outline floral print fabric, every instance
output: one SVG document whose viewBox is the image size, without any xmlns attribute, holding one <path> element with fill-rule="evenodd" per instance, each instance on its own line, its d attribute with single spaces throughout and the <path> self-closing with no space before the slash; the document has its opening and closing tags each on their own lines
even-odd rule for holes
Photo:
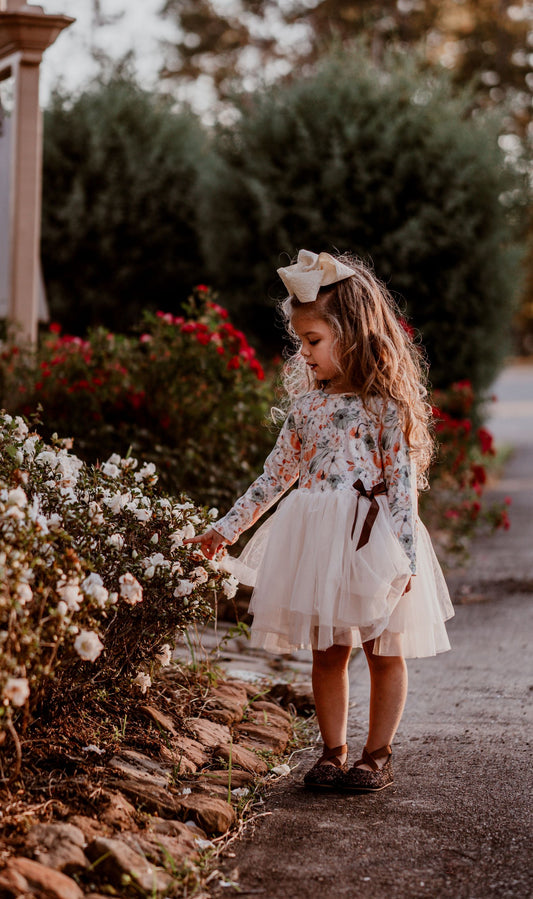
<svg viewBox="0 0 533 899">
<path fill-rule="evenodd" d="M 416 574 L 416 540 L 417 506 L 416 474 L 409 456 L 409 449 L 399 424 L 397 408 L 392 401 L 387 404 L 380 400 L 374 400 L 371 411 L 365 408 L 360 398 L 354 394 L 330 394 L 321 389 L 305 394 L 293 404 L 272 451 L 266 459 L 264 470 L 232 508 L 214 527 L 231 544 L 264 513 L 299 479 L 298 489 L 314 491 L 350 491 L 356 500 L 355 482 L 360 478 L 368 492 L 384 480 L 393 529 L 409 559 L 412 573 Z"/>
</svg>

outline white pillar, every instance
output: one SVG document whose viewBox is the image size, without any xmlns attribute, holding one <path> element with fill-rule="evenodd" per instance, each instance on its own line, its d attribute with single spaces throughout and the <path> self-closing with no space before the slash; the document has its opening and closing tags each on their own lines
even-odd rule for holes
<svg viewBox="0 0 533 899">
<path fill-rule="evenodd" d="M 50 16 L 45 14 L 42 8 L 15 0 L 0 0 L 0 78 L 14 76 L 14 108 L 12 116 L 12 130 L 9 227 L 10 233 L 10 271 L 8 317 L 19 338 L 34 343 L 37 337 L 42 174 L 42 117 L 39 105 L 39 68 L 44 50 L 53 43 L 61 31 L 75 20 L 65 16 Z"/>
</svg>

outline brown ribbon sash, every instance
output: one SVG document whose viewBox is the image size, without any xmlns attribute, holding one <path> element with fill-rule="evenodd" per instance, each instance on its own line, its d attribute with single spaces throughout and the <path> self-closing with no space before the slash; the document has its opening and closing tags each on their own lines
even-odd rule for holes
<svg viewBox="0 0 533 899">
<path fill-rule="evenodd" d="M 371 501 L 370 503 L 361 532 L 356 551 L 368 543 L 373 525 L 379 512 L 379 505 L 376 499 L 377 496 L 387 494 L 387 488 L 384 481 L 380 482 L 368 492 L 359 478 L 353 485 L 357 493 L 356 508 L 351 533 L 351 538 L 353 538 L 357 520 L 360 498 L 363 497 Z"/>
</svg>

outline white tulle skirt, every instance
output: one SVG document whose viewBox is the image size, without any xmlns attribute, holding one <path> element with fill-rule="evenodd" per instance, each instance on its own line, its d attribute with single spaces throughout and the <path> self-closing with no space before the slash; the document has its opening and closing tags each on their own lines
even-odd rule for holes
<svg viewBox="0 0 533 899">
<path fill-rule="evenodd" d="M 253 618 L 251 644 L 276 653 L 285 653 L 304 648 L 325 649 L 334 644 L 357 646 L 374 638 L 374 653 L 384 655 L 402 655 L 407 658 L 429 656 L 450 649 L 444 622 L 454 614 L 446 584 L 426 529 L 419 520 L 417 543 L 417 575 L 412 577 L 410 591 L 404 593 L 411 577 L 409 560 L 393 530 L 386 496 L 378 497 L 379 510 L 367 545 L 356 549 L 370 501 L 360 497 L 355 532 L 351 535 L 355 511 L 355 496 L 347 490 L 312 491 L 298 488 L 281 501 L 277 510 L 253 536 L 239 558 L 226 557 L 222 565 L 243 583 L 254 587 L 250 608 Z"/>
</svg>

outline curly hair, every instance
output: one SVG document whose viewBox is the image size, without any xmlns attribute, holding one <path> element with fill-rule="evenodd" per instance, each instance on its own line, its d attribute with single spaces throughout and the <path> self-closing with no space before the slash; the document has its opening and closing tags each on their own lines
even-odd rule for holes
<svg viewBox="0 0 533 899">
<path fill-rule="evenodd" d="M 320 318 L 330 327 L 334 340 L 335 361 L 344 384 L 360 396 L 370 414 L 376 414 L 374 399 L 380 398 L 386 402 L 392 400 L 397 406 L 401 426 L 417 469 L 420 487 L 427 486 L 426 473 L 433 455 L 433 440 L 430 428 L 431 408 L 426 398 L 427 364 L 423 354 L 401 322 L 396 303 L 385 286 L 367 265 L 355 257 L 346 254 L 335 257 L 353 270 L 353 276 L 320 289 L 315 302 L 302 304 L 295 296 L 288 296 L 281 304 L 281 313 L 294 345 L 285 362 L 283 373 L 283 384 L 291 401 L 321 384 L 315 380 L 300 353 L 300 342 L 291 322 L 293 313 L 300 308 Z"/>
</svg>

